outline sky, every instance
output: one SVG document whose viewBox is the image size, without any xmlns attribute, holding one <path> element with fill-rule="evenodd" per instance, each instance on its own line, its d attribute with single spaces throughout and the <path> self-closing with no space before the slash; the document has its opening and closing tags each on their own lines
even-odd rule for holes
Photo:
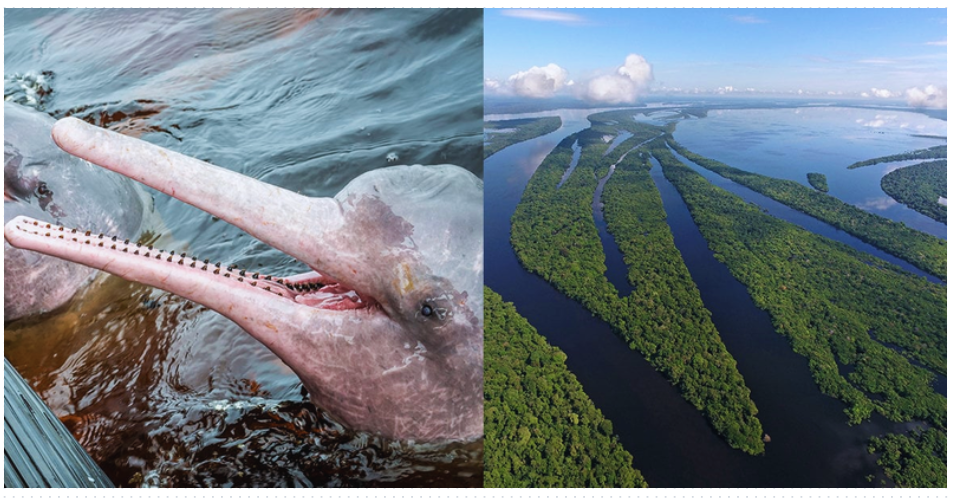
<svg viewBox="0 0 954 498">
<path fill-rule="evenodd" d="M 598 103 L 630 103 L 651 94 L 752 94 L 824 96 L 878 100 L 906 100 L 914 106 L 946 107 L 947 65 L 947 12 L 940 9 L 487 9 L 485 13 L 485 93 L 489 95 L 514 95 L 532 98 L 567 96 Z"/>
</svg>

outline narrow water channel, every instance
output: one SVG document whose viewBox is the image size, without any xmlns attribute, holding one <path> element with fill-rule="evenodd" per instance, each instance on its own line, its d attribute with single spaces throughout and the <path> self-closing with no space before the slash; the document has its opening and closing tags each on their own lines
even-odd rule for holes
<svg viewBox="0 0 954 498">
<path fill-rule="evenodd" d="M 580 146 L 578 140 L 571 145 L 573 153 L 570 165 L 569 165 L 561 178 L 560 182 L 558 183 L 557 188 L 561 187 L 574 171 L 578 163 L 581 156 L 582 146 Z"/>
<path fill-rule="evenodd" d="M 638 353 L 630 350 L 605 323 L 593 317 L 587 310 L 520 266 L 509 243 L 510 219 L 528 180 L 550 150 L 565 137 L 589 125 L 586 120 L 567 113 L 562 130 L 500 151 L 485 162 L 485 218 L 486 282 L 535 326 L 550 342 L 568 354 L 567 364 L 594 402 L 612 422 L 623 446 L 634 455 L 634 463 L 653 487 L 860 487 L 877 485 L 881 477 L 873 457 L 865 451 L 867 438 L 898 427 L 882 418 L 849 428 L 842 403 L 822 394 L 811 379 L 806 359 L 792 352 L 785 338 L 775 333 L 765 313 L 753 306 L 747 292 L 711 254 L 684 206 L 672 187 L 658 182 L 677 243 L 730 352 L 736 357 L 759 411 L 765 430 L 772 438 L 764 456 L 753 457 L 732 449 L 712 431 L 703 417 Z M 869 483 L 865 478 L 868 474 L 878 477 Z M 625 266 L 620 273 L 625 282 Z M 652 173 L 659 176 L 658 165 Z"/>
</svg>

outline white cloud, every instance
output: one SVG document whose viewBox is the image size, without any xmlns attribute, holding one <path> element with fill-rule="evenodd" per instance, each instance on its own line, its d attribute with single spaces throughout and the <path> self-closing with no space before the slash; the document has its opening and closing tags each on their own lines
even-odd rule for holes
<svg viewBox="0 0 954 498">
<path fill-rule="evenodd" d="M 489 78 L 484 78 L 484 88 L 485 92 L 498 92 L 501 87 L 501 83 L 497 80 Z"/>
<path fill-rule="evenodd" d="M 934 41 L 926 42 L 925 45 L 934 46 L 947 46 L 947 40 L 940 40 L 938 41 Z"/>
<path fill-rule="evenodd" d="M 567 84 L 568 71 L 557 65 L 552 63 L 544 67 L 534 66 L 526 71 L 521 71 L 509 77 L 507 83 L 514 93 L 523 97 L 540 98 L 547 98 L 552 96 Z"/>
<path fill-rule="evenodd" d="M 915 107 L 921 107 L 942 109 L 946 109 L 947 104 L 946 87 L 937 87 L 933 85 L 929 85 L 922 89 L 915 87 L 907 89 L 905 93 L 906 98 L 909 105 Z"/>
<path fill-rule="evenodd" d="M 889 90 L 883 89 L 871 88 L 871 95 L 880 98 L 890 98 L 895 96 L 895 94 Z"/>
<path fill-rule="evenodd" d="M 626 57 L 624 64 L 618 67 L 614 74 L 608 74 L 596 77 L 580 85 L 579 95 L 587 101 L 613 104 L 626 103 L 635 103 L 640 93 L 646 90 L 649 85 L 653 80 L 653 74 L 652 67 L 645 58 L 637 54 L 631 54 Z"/>
<path fill-rule="evenodd" d="M 584 24 L 588 20 L 578 15 L 555 10 L 537 9 L 505 9 L 500 12 L 506 16 L 545 22 L 556 22 L 564 24 Z"/>
</svg>

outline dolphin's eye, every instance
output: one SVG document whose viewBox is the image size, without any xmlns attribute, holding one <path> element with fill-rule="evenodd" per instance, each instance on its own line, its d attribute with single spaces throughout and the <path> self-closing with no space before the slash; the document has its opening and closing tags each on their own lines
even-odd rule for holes
<svg viewBox="0 0 954 498">
<path fill-rule="evenodd" d="M 40 181 L 35 191 L 36 197 L 42 198 L 50 196 L 53 192 L 49 188 L 46 183 L 47 182 Z"/>
<path fill-rule="evenodd" d="M 434 311 L 432 307 L 428 304 L 426 303 L 422 305 L 421 310 L 421 314 L 426 317 L 428 317 L 432 315 Z"/>
</svg>

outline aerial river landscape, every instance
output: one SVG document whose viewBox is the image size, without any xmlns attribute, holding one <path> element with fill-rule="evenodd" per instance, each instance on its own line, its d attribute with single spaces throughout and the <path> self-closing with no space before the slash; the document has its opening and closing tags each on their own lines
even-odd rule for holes
<svg viewBox="0 0 954 498">
<path fill-rule="evenodd" d="M 563 124 L 559 130 L 503 149 L 485 160 L 486 285 L 508 301 L 552 344 L 567 353 L 566 363 L 598 408 L 610 419 L 622 445 L 633 455 L 633 464 L 653 487 L 855 487 L 885 485 L 888 480 L 867 448 L 870 437 L 927 426 L 919 421 L 893 422 L 876 413 L 860 424 L 849 426 L 843 403 L 821 392 L 812 377 L 808 359 L 794 352 L 788 340 L 776 331 L 769 313 L 755 305 L 747 288 L 734 277 L 725 264 L 716 259 L 675 187 L 666 179 L 658 161 L 652 159 L 651 177 L 660 194 L 674 242 L 720 335 L 751 392 L 766 438 L 764 454 L 752 456 L 731 448 L 667 379 L 589 310 L 522 266 L 511 245 L 511 220 L 527 184 L 546 156 L 565 138 L 588 128 L 593 110 L 564 110 L 524 115 L 487 115 L 485 121 L 559 115 Z M 710 117 L 679 120 L 673 137 L 692 151 L 749 171 L 804 182 L 805 173 L 792 165 L 805 164 L 809 171 L 821 171 L 831 178 L 833 196 L 943 238 L 945 226 L 892 201 L 877 185 L 888 166 L 847 171 L 846 166 L 862 159 L 937 145 L 939 140 L 894 133 L 888 141 L 859 124 L 858 120 L 874 120 L 884 112 L 868 109 L 830 108 L 772 108 L 710 111 Z M 684 157 L 675 156 L 714 184 L 737 194 L 769 214 L 902 267 L 907 271 L 938 284 L 940 279 L 827 224 L 704 169 Z M 606 277 L 623 297 L 631 292 L 621 251 L 606 227 L 597 194 L 593 202 L 593 213 L 606 260 Z M 918 114 L 894 112 L 927 133 L 945 133 L 945 122 Z M 746 146 L 720 135 L 728 132 L 719 119 L 733 122 L 732 133 L 759 138 Z M 931 386 L 946 397 L 946 378 L 938 374 Z M 807 115 L 814 117 L 800 125 L 791 118 Z M 663 112 L 648 112 L 638 118 L 647 121 Z M 785 149 L 786 153 L 773 155 L 772 148 Z M 817 157 L 829 158 L 826 164 L 818 164 Z M 599 182 L 600 191 L 612 173 Z M 574 168 L 578 154 L 566 168 Z"/>
</svg>

